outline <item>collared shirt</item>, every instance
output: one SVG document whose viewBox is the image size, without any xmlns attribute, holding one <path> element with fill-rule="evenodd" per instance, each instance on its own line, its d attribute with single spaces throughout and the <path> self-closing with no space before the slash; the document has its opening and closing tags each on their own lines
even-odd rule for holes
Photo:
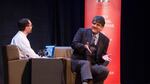
<svg viewBox="0 0 150 84">
<path fill-rule="evenodd" d="M 97 44 L 99 36 L 99 33 L 95 35 L 93 33 L 94 38 L 95 36 L 95 42 L 94 40 L 95 46 Z"/>
<path fill-rule="evenodd" d="M 18 32 L 13 38 L 11 42 L 12 45 L 14 45 L 18 46 L 20 54 L 19 52 L 20 55 L 19 58 L 22 59 L 37 58 L 40 58 L 40 56 L 35 53 L 33 49 L 32 49 L 29 41 L 24 33 L 20 31 L 18 31 Z"/>
</svg>

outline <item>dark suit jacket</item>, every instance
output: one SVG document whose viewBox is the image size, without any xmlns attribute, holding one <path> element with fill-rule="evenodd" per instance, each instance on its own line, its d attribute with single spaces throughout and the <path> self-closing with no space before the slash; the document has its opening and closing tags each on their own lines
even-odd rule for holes
<svg viewBox="0 0 150 84">
<path fill-rule="evenodd" d="M 92 31 L 93 30 L 89 29 L 80 28 L 75 35 L 73 40 L 72 43 L 71 47 L 75 50 L 74 51 L 72 57 L 72 59 L 77 60 L 77 59 L 80 60 L 87 60 L 87 55 L 86 53 L 87 49 L 83 46 L 88 42 L 90 43 L 92 39 Z M 103 61 L 102 56 L 106 54 L 109 43 L 109 40 L 104 34 L 100 33 L 99 34 L 98 42 L 96 46 L 97 46 L 97 50 L 96 57 L 94 57 L 92 58 L 92 62 L 90 63 L 95 64 L 100 64 L 104 63 L 104 59 Z"/>
</svg>

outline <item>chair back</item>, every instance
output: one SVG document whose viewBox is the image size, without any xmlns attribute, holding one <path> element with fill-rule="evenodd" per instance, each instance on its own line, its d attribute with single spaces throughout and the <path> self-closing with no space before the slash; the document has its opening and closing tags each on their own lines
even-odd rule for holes
<svg viewBox="0 0 150 84">
<path fill-rule="evenodd" d="M 14 60 L 18 60 L 19 58 L 19 50 L 17 46 L 15 45 L 7 45 L 5 46 L 6 50 L 6 54 L 8 61 Z"/>
</svg>

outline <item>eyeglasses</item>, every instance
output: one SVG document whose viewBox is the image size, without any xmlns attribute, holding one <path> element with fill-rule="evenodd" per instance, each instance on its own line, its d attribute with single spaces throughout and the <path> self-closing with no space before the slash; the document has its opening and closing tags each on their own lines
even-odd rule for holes
<svg viewBox="0 0 150 84">
<path fill-rule="evenodd" d="M 99 23 L 93 22 L 92 24 L 97 26 L 101 28 L 102 28 L 102 25 Z"/>
</svg>

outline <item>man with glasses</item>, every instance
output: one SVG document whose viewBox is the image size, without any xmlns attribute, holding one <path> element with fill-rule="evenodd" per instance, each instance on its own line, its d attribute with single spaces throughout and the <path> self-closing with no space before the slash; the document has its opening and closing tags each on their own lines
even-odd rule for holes
<svg viewBox="0 0 150 84">
<path fill-rule="evenodd" d="M 107 55 L 107 50 L 109 43 L 109 39 L 103 34 L 101 32 L 103 29 L 105 24 L 105 20 L 103 16 L 95 16 L 92 21 L 92 25 L 91 28 L 86 28 L 88 29 L 82 28 L 80 28 L 75 35 L 71 46 L 74 50 L 72 57 L 72 61 L 71 59 L 72 65 L 72 70 L 78 74 L 80 75 L 82 84 L 103 84 L 105 79 L 107 78 L 109 71 L 107 67 L 106 67 L 110 60 L 108 53 Z M 78 84 L 77 81 L 76 84 Z M 76 77 L 78 77 L 77 75 Z"/>
</svg>

